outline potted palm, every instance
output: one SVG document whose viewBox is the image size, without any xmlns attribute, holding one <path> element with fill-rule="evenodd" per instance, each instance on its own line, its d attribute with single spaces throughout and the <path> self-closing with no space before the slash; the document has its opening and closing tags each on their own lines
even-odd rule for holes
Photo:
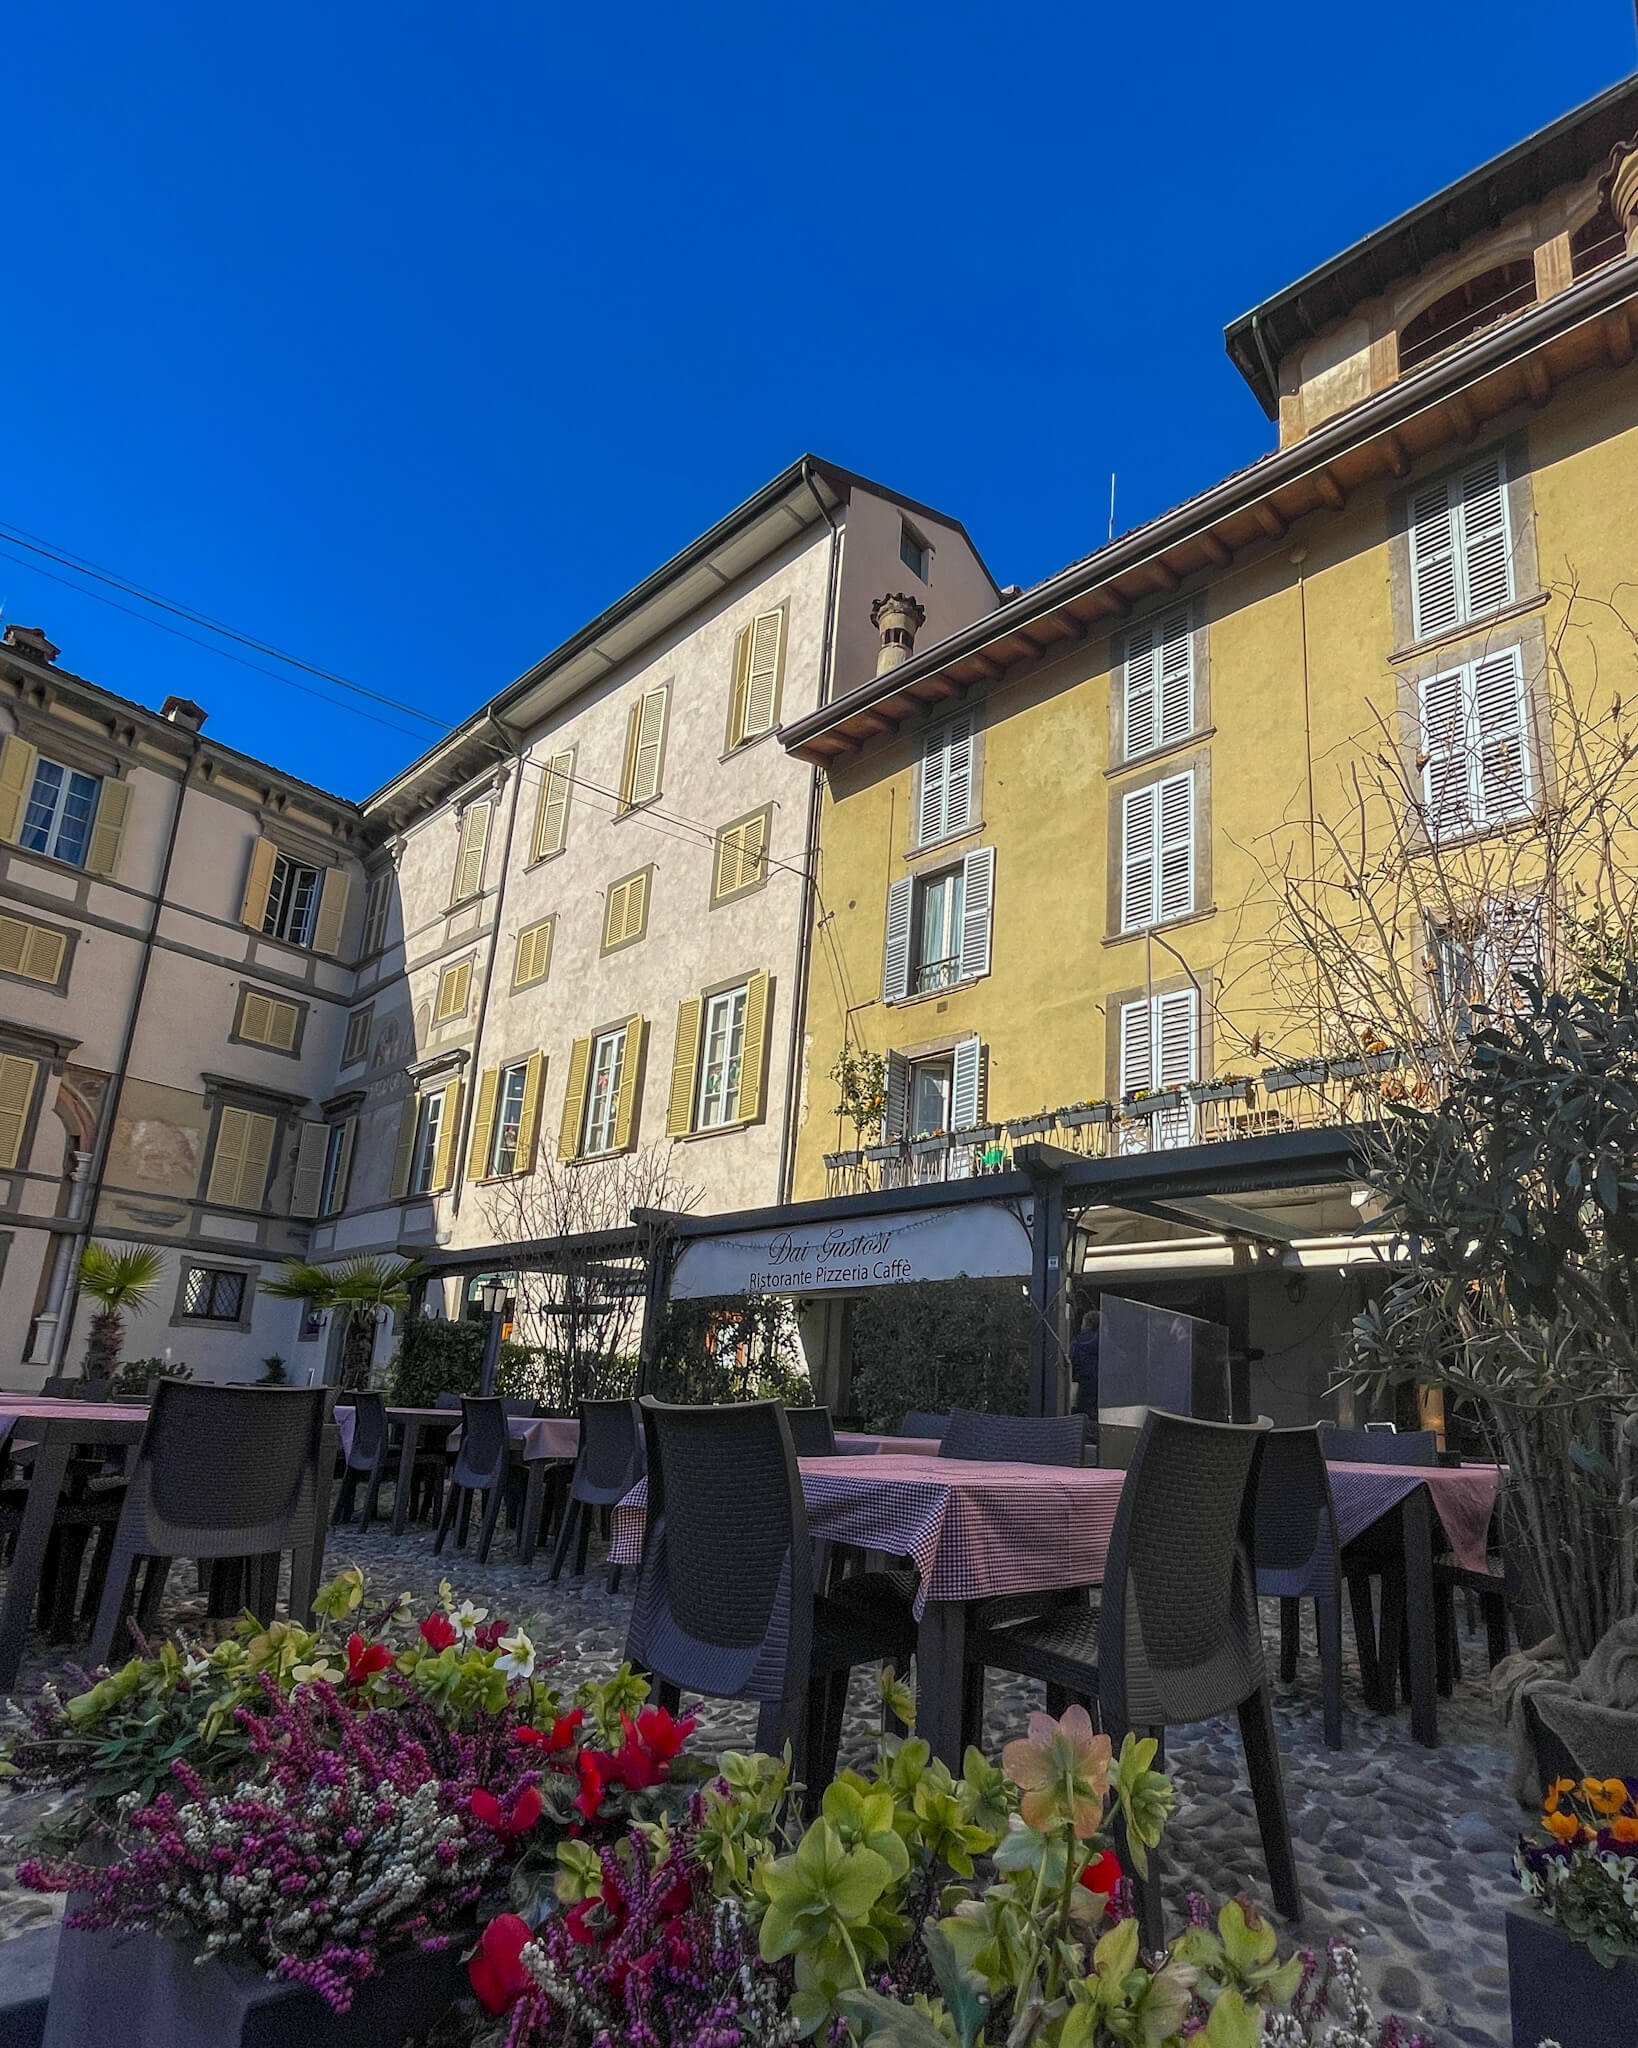
<svg viewBox="0 0 1638 2048">
<path fill-rule="evenodd" d="M 278 1298 L 302 1301 L 318 1312 L 334 1312 L 345 1319 L 339 1384 L 346 1390 L 368 1385 L 376 1326 L 388 1314 L 401 1312 L 409 1306 L 410 1283 L 422 1269 L 412 1260 L 359 1254 L 329 1266 L 292 1259 L 277 1275 L 263 1283 L 263 1292 Z"/>
<path fill-rule="evenodd" d="M 89 1326 L 83 1368 L 87 1379 L 111 1380 L 120 1365 L 126 1333 L 126 1316 L 149 1308 L 163 1271 L 164 1253 L 154 1246 L 92 1242 L 83 1251 L 79 1265 L 79 1284 L 82 1294 L 96 1304 Z"/>
</svg>

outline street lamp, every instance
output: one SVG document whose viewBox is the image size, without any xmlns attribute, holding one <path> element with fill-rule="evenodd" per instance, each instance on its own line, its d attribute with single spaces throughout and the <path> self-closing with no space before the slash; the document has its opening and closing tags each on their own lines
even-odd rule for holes
<svg viewBox="0 0 1638 2048">
<path fill-rule="evenodd" d="M 507 1286 L 503 1280 L 493 1279 L 484 1283 L 479 1290 L 479 1300 L 488 1318 L 488 1323 L 481 1375 L 481 1394 L 486 1397 L 493 1394 L 497 1369 L 503 1317 L 507 1300 Z"/>
</svg>

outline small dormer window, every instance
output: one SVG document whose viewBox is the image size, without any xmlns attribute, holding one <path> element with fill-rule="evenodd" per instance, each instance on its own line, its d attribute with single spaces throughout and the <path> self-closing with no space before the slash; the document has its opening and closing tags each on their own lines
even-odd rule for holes
<svg viewBox="0 0 1638 2048">
<path fill-rule="evenodd" d="M 1605 196 L 1596 212 L 1571 235 L 1570 247 L 1573 279 L 1578 279 L 1626 253 L 1626 238 Z"/>
<path fill-rule="evenodd" d="M 907 522 L 901 522 L 901 537 L 900 546 L 901 562 L 920 580 L 925 583 L 930 579 L 932 548 Z"/>
<path fill-rule="evenodd" d="M 1399 335 L 1399 367 L 1402 374 L 1434 358 L 1474 334 L 1536 302 L 1535 266 L 1529 258 L 1503 264 L 1469 279 L 1434 301 L 1406 325 Z"/>
</svg>

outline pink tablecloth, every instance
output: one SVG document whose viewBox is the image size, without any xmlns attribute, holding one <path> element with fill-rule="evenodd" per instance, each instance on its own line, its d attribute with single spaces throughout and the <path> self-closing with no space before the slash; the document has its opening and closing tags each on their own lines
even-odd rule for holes
<svg viewBox="0 0 1638 2048">
<path fill-rule="evenodd" d="M 813 1536 L 915 1560 L 919 1577 L 915 1613 L 919 1617 L 928 1601 L 959 1601 L 1100 1582 L 1124 1475 L 1123 1471 L 934 1459 L 921 1454 L 883 1451 L 874 1457 L 802 1460 L 799 1467 Z M 627 1565 L 640 1562 L 648 1491 L 643 1480 L 615 1507 L 610 1561 Z"/>
<path fill-rule="evenodd" d="M 150 1409 L 144 1404 L 117 1404 L 9 1394 L 0 1397 L 0 1429 L 10 1422 L 57 1419 L 73 1416 L 76 1412 L 104 1419 L 146 1422 Z"/>
<path fill-rule="evenodd" d="M 1501 1477 L 1500 1469 L 1492 1465 L 1437 1466 L 1429 1467 L 1334 1462 L 1328 1465 L 1340 1543 L 1347 1544 L 1421 1484 L 1428 1487 L 1436 1518 L 1443 1530 L 1453 1557 L 1466 1569 L 1483 1572 L 1486 1568 L 1488 1533 Z"/>
</svg>

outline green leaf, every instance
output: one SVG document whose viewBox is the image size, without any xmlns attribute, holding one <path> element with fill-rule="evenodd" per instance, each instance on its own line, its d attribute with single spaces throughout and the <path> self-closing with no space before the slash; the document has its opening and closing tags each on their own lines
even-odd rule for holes
<svg viewBox="0 0 1638 2048">
<path fill-rule="evenodd" d="M 869 1990 L 853 1989 L 840 1992 L 834 2002 L 858 2041 L 879 2043 L 881 2048 L 950 2048 L 950 2039 L 932 2020 L 908 2005 Z M 963 2048 L 971 2048 L 971 2042 L 963 2036 Z"/>
<path fill-rule="evenodd" d="M 981 2039 L 990 2007 L 990 2001 L 984 1981 L 973 1971 L 963 1966 L 949 1937 L 937 1923 L 929 1923 L 923 1934 L 923 1944 L 962 2048 L 972 2048 Z"/>
<path fill-rule="evenodd" d="M 1208 2048 L 1257 2048 L 1262 2036 L 1262 2019 L 1256 2008 L 1249 2006 L 1236 1990 L 1229 1988 L 1223 1991 L 1212 2006 L 1204 2036 Z"/>
</svg>

